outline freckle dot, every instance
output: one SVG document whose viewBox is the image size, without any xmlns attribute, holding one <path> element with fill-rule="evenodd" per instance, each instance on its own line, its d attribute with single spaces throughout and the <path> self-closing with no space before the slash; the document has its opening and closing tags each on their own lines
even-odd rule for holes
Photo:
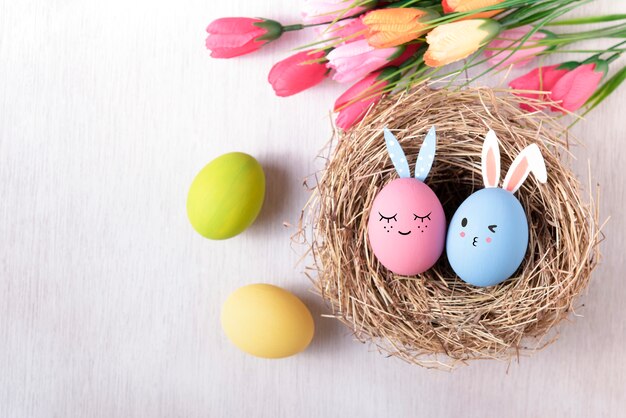
<svg viewBox="0 0 626 418">
<path fill-rule="evenodd" d="M 461 237 L 465 237 L 466 233 L 465 235 L 465 232 L 461 232 L 460 235 Z"/>
<path fill-rule="evenodd" d="M 492 239 L 491 237 L 487 237 L 486 240 L 487 243 L 489 243 L 493 240 Z"/>
</svg>

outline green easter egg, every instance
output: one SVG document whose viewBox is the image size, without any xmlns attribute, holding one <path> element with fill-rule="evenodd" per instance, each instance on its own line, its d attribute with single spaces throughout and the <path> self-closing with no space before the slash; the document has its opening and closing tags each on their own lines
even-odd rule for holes
<svg viewBox="0 0 626 418">
<path fill-rule="evenodd" d="M 246 153 L 232 152 L 221 156 L 213 160 L 201 170 L 195 178 L 189 190 L 187 202 L 187 212 L 189 220 L 196 231 L 206 238 L 218 240 L 234 237 L 242 232 L 252 224 L 260 212 L 264 200 L 265 190 L 265 176 L 262 168 L 256 159 Z"/>
</svg>

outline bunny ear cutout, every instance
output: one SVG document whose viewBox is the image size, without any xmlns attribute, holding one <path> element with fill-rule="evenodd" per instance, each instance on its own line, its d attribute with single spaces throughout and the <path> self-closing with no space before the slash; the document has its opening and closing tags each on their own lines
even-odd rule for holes
<svg viewBox="0 0 626 418">
<path fill-rule="evenodd" d="M 482 150 L 482 171 L 483 181 L 486 188 L 493 188 L 498 186 L 501 168 L 498 139 L 494 131 L 490 129 L 485 138 Z"/>
<path fill-rule="evenodd" d="M 436 133 L 435 126 L 432 126 L 426 136 L 419 151 L 415 167 L 415 178 L 423 182 L 429 174 L 433 163 L 436 150 Z"/>
<path fill-rule="evenodd" d="M 536 178 L 540 183 L 547 183 L 547 172 L 544 159 L 537 144 L 532 144 L 524 149 L 514 160 L 506 176 L 502 187 L 514 194 L 518 190 L 532 171 Z"/>
<path fill-rule="evenodd" d="M 384 134 L 387 150 L 397 172 L 400 178 L 407 178 L 411 177 L 409 166 L 405 155 L 398 141 L 394 135 L 385 127 L 384 130 Z"/>
</svg>

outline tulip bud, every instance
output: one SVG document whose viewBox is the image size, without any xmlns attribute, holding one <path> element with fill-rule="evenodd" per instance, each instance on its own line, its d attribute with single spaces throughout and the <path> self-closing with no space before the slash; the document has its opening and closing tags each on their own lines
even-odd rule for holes
<svg viewBox="0 0 626 418">
<path fill-rule="evenodd" d="M 272 68 L 268 76 L 268 81 L 272 86 L 277 96 L 284 97 L 293 95 L 314 86 L 321 82 L 325 78 L 329 71 L 326 66 L 325 55 L 325 51 L 318 51 L 310 50 L 297 53 L 275 64 Z"/>
<path fill-rule="evenodd" d="M 439 17 L 439 14 L 429 9 L 409 8 L 390 8 L 371 11 L 362 18 L 363 22 L 367 27 L 366 37 L 370 45 L 379 48 L 386 48 L 401 45 L 412 41 L 421 36 L 429 30 L 428 25 L 429 21 Z"/>
<path fill-rule="evenodd" d="M 335 70 L 333 77 L 334 80 L 341 83 L 355 81 L 364 77 L 368 74 L 385 66 L 402 55 L 406 48 L 403 46 L 387 48 L 375 48 L 369 45 L 365 39 L 338 46 L 328 54 L 328 67 Z"/>
<path fill-rule="evenodd" d="M 267 19 L 247 18 L 236 18 L 221 18 L 214 21 L 208 26 L 206 30 L 209 35 L 206 39 L 206 47 L 212 51 L 211 56 L 215 58 L 230 58 L 250 53 L 257 50 L 267 43 L 280 37 L 284 31 L 284 27 L 279 23 L 275 21 Z"/>
<path fill-rule="evenodd" d="M 461 60 L 471 55 L 498 35 L 501 30 L 500 24 L 492 19 L 472 19 L 468 20 L 456 21 L 438 26 L 434 29 L 426 36 L 426 40 L 429 45 L 428 49 L 424 55 L 424 61 L 426 65 L 433 67 L 438 67 Z"/>
<path fill-rule="evenodd" d="M 347 130 L 363 119 L 370 107 L 379 102 L 383 95 L 385 89 L 390 85 L 397 83 L 399 76 L 397 67 L 388 67 L 380 71 L 371 74 L 358 82 L 341 95 L 335 102 L 334 110 L 339 113 L 336 119 L 336 125 L 345 131 Z"/>
<path fill-rule="evenodd" d="M 558 104 L 562 109 L 553 106 L 551 110 L 560 111 L 564 110 L 572 112 L 577 110 L 583 106 L 596 90 L 601 81 L 608 71 L 608 66 L 607 62 L 595 57 L 580 64 L 563 75 L 554 85 L 550 95 L 550 99 Z M 571 67 L 573 63 L 565 63 L 557 68 L 562 70 Z"/>
<path fill-rule="evenodd" d="M 514 95 L 534 100 L 526 103 L 520 103 L 520 108 L 531 112 L 543 109 L 547 106 L 541 103 L 537 103 L 534 101 L 544 102 L 549 100 L 549 95 L 554 86 L 559 79 L 569 71 L 560 67 L 559 65 L 551 65 L 553 66 L 539 67 L 534 69 L 526 74 L 515 79 L 509 83 L 509 87 L 515 90 Z"/>
<path fill-rule="evenodd" d="M 257 38 L 257 41 L 272 41 L 278 39 L 283 33 L 283 26 L 278 22 L 273 20 L 267 19 L 263 19 L 259 22 L 253 23 L 254 26 L 262 28 L 266 30 L 266 34 L 262 36 Z"/>
<path fill-rule="evenodd" d="M 482 8 L 496 5 L 505 1 L 506 0 L 443 0 L 442 5 L 444 13 L 464 12 L 468 12 Z M 466 19 L 489 18 L 503 11 L 501 8 L 497 10 L 480 12 L 466 17 Z"/>
<path fill-rule="evenodd" d="M 583 106 L 596 90 L 599 84 L 608 71 L 608 62 L 595 57 L 581 63 L 574 61 L 567 62 L 557 65 L 536 68 L 528 73 L 511 81 L 508 86 L 522 92 L 514 92 L 518 96 L 554 102 L 560 106 L 551 106 L 552 111 L 575 111 Z M 521 108 L 530 111 L 539 110 L 547 106 L 533 102 L 519 104 Z M 540 91 L 545 93 L 540 94 L 533 91 Z M 533 92 L 525 92 L 524 90 Z"/>
</svg>

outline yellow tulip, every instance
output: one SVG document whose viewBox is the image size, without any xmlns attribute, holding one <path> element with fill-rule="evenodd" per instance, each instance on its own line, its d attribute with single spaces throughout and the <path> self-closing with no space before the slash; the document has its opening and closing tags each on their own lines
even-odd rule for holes
<svg viewBox="0 0 626 418">
<path fill-rule="evenodd" d="M 429 45 L 428 49 L 424 55 L 424 60 L 425 64 L 431 67 L 439 67 L 466 58 L 497 36 L 501 29 L 500 23 L 490 19 L 472 19 L 453 22 L 439 26 L 434 29 L 426 36 L 426 40 Z"/>
</svg>

